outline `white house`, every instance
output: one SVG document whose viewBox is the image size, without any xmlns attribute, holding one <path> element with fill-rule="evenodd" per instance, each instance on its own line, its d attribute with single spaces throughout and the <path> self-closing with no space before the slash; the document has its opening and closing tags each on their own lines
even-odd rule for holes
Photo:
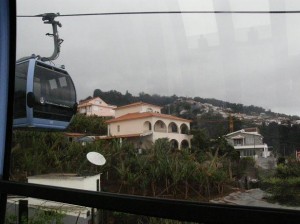
<svg viewBox="0 0 300 224">
<path fill-rule="evenodd" d="M 33 176 L 29 176 L 28 179 L 28 183 L 39 184 L 51 186 L 65 187 L 78 189 L 96 191 L 97 189 L 97 182 L 100 178 L 100 174 L 91 176 L 81 176 L 77 174 L 69 173 L 52 173 L 50 174 L 39 175 Z"/>
<path fill-rule="evenodd" d="M 108 134 L 106 138 L 130 138 L 134 143 L 136 147 L 140 149 L 144 148 L 145 149 L 150 147 L 157 139 L 164 138 L 168 138 L 173 145 L 174 148 L 186 148 L 191 147 L 191 141 L 192 135 L 189 134 L 191 121 L 189 120 L 174 116 L 165 114 L 161 114 L 161 107 L 142 102 L 135 103 L 119 107 L 115 109 L 115 118 L 107 121 L 108 127 Z"/>
<path fill-rule="evenodd" d="M 227 134 L 225 137 L 229 143 L 230 144 L 240 153 L 240 157 L 252 157 L 256 158 L 261 157 L 267 158 L 271 154 L 269 153 L 267 144 L 263 143 L 263 136 L 259 133 L 257 128 L 246 128 L 248 129 L 244 129 Z"/>
<path fill-rule="evenodd" d="M 84 114 L 88 116 L 94 115 L 102 117 L 114 117 L 115 113 L 115 110 L 114 110 L 116 107 L 117 106 L 109 105 L 103 101 L 100 97 L 96 97 L 94 98 L 82 101 L 79 102 L 78 109 L 78 113 Z"/>
</svg>

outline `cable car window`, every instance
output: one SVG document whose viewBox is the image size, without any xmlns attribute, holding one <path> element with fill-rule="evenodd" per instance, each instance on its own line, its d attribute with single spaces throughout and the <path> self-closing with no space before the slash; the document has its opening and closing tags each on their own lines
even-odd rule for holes
<svg viewBox="0 0 300 224">
<path fill-rule="evenodd" d="M 41 85 L 40 81 L 41 82 L 39 78 L 35 77 L 34 78 L 34 93 L 36 98 L 39 99 L 41 98 Z"/>
<path fill-rule="evenodd" d="M 61 77 L 60 79 L 59 77 L 59 82 L 61 87 L 63 87 L 67 86 L 67 82 L 65 77 Z"/>
<path fill-rule="evenodd" d="M 55 79 L 51 79 L 53 80 L 49 80 L 49 82 L 51 90 L 56 89 L 57 88 L 57 84 Z"/>
<path fill-rule="evenodd" d="M 59 70 L 57 69 L 53 70 L 41 63 L 37 62 L 35 69 L 34 80 L 34 85 L 33 90 L 35 97 L 36 103 L 33 109 L 33 116 L 37 118 L 49 119 L 53 119 L 63 121 L 69 121 L 72 116 L 74 109 L 74 102 L 76 102 L 76 97 L 73 91 L 74 87 L 73 83 L 67 73 L 63 70 Z"/>
<path fill-rule="evenodd" d="M 24 63 L 18 64 L 16 67 L 15 86 L 14 105 L 14 118 L 19 118 L 26 117 L 26 90 L 27 80 L 28 62 L 26 62 Z"/>
</svg>

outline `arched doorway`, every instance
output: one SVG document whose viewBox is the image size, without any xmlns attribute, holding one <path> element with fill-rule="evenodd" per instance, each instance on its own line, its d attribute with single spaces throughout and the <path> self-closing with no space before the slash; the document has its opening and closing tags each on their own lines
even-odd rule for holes
<svg viewBox="0 0 300 224">
<path fill-rule="evenodd" d="M 182 140 L 181 145 L 181 149 L 185 149 L 190 147 L 189 144 L 190 143 L 186 140 Z"/>
<path fill-rule="evenodd" d="M 168 126 L 168 133 L 178 133 L 178 126 L 173 122 L 171 122 Z"/>
<path fill-rule="evenodd" d="M 152 129 L 152 127 L 151 122 L 147 121 L 145 122 L 144 123 L 143 128 L 144 132 L 151 131 Z"/>
<path fill-rule="evenodd" d="M 165 123 L 163 121 L 159 120 L 154 124 L 154 131 L 157 132 L 167 132 L 167 127 Z"/>
<path fill-rule="evenodd" d="M 174 139 L 173 138 L 170 142 L 172 150 L 173 149 L 178 149 L 179 147 L 178 141 Z"/>
<path fill-rule="evenodd" d="M 187 125 L 186 124 L 182 124 L 180 127 L 181 134 L 188 134 L 189 133 L 189 129 Z"/>
</svg>

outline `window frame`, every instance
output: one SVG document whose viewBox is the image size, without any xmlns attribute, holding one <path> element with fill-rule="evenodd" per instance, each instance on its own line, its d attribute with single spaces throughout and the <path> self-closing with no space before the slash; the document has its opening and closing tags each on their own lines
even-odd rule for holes
<svg viewBox="0 0 300 224">
<path fill-rule="evenodd" d="M 7 197 L 8 194 L 12 194 L 79 205 L 135 214 L 187 221 L 206 223 L 252 223 L 256 222 L 289 223 L 299 223 L 300 217 L 300 211 L 260 207 L 238 206 L 202 203 L 191 201 L 172 200 L 166 199 L 119 194 L 89 191 L 66 188 L 32 184 L 9 181 L 9 165 L 11 150 L 12 122 L 14 83 L 14 78 L 16 43 L 16 1 L 12 0 L 0 0 L 0 30 L 1 50 L 0 65 L 4 65 L 7 67 L 1 68 L 1 78 L 6 82 L 0 82 L 0 90 L 6 92 L 0 95 L 0 103 L 1 113 L 5 116 L 0 116 L 0 121 L 3 125 L 0 128 L 0 134 L 2 134 L 0 141 L 0 155 L 3 159 L 3 163 L 0 169 L 0 195 L 0 223 L 4 223 Z"/>
<path fill-rule="evenodd" d="M 11 149 L 13 116 L 14 89 L 16 54 L 16 0 L 0 0 L 0 121 L 2 125 L 0 127 L 0 182 L 9 180 L 9 173 Z M 0 224 L 4 223 L 5 219 L 5 215 L 7 199 L 7 193 L 0 186 Z"/>
</svg>

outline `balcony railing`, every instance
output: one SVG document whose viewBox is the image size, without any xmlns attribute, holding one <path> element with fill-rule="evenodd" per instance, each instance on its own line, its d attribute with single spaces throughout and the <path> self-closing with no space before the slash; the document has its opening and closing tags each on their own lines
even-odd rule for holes
<svg viewBox="0 0 300 224">
<path fill-rule="evenodd" d="M 133 214 L 157 217 L 185 221 L 201 223 L 241 223 L 245 224 L 256 223 L 281 223 L 298 224 L 300 219 L 300 215 L 299 211 L 282 209 L 266 208 L 247 206 L 226 205 L 216 204 L 202 203 L 191 201 L 175 200 L 156 198 L 128 195 L 99 192 L 57 187 L 24 183 L 20 183 L 0 180 L 0 191 L 3 193 L 30 197 L 84 206 L 114 211 L 124 212 Z"/>
</svg>

